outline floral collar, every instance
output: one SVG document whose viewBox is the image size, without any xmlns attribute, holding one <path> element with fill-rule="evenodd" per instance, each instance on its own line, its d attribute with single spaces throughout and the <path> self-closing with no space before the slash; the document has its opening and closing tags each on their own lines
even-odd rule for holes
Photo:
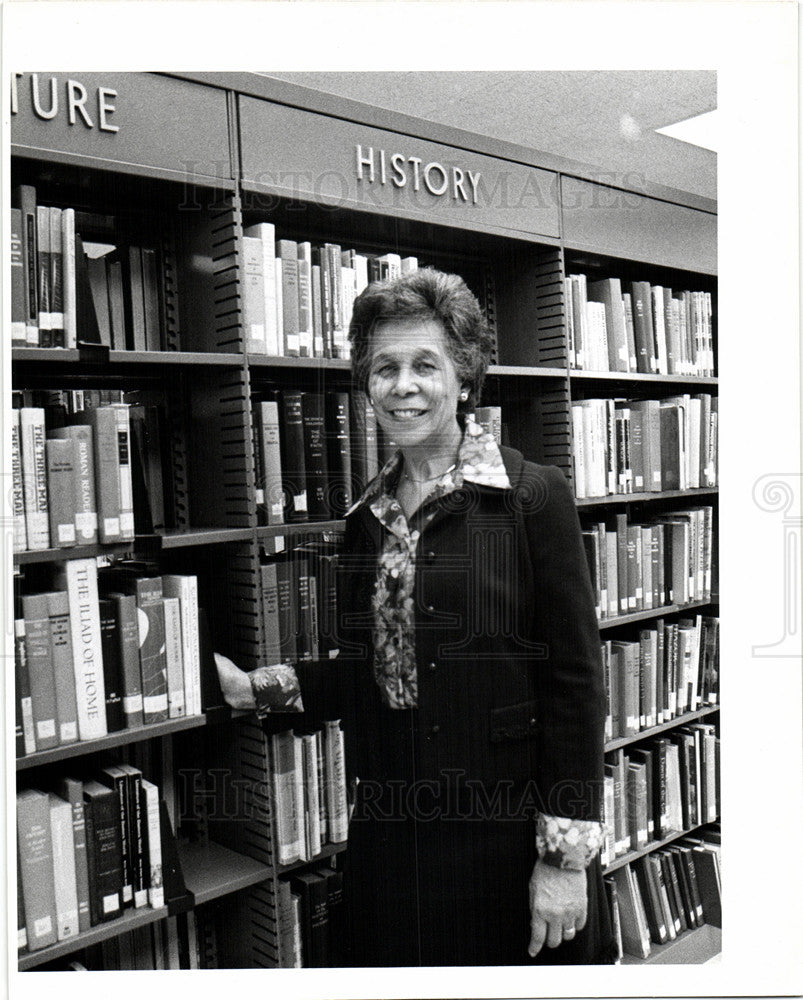
<svg viewBox="0 0 803 1000">
<path fill-rule="evenodd" d="M 455 465 L 436 481 L 434 488 L 439 496 L 459 488 L 467 482 L 499 489 L 512 489 L 500 450 L 492 433 L 483 429 L 481 425 L 466 417 L 464 423 L 464 430 Z M 347 512 L 347 516 L 364 504 L 393 494 L 401 470 L 403 459 L 402 452 L 398 449 L 369 483 L 361 496 Z"/>
</svg>

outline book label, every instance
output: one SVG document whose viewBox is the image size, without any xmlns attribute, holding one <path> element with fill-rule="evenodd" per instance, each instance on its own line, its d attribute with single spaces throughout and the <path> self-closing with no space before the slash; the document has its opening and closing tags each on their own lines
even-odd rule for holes
<svg viewBox="0 0 803 1000">
<path fill-rule="evenodd" d="M 124 696 L 122 700 L 124 713 L 127 715 L 131 714 L 135 714 L 143 711 L 143 698 L 141 694 Z"/>
<path fill-rule="evenodd" d="M 104 914 L 115 912 L 119 907 L 119 893 L 113 893 L 103 897 L 103 910 Z"/>
<path fill-rule="evenodd" d="M 120 535 L 120 517 L 104 517 L 103 522 L 104 528 L 104 532 L 109 535 Z"/>
<path fill-rule="evenodd" d="M 56 736 L 55 720 L 48 720 L 38 721 L 36 724 L 36 732 L 38 740 L 45 740 Z"/>
<path fill-rule="evenodd" d="M 36 938 L 51 934 L 52 930 L 52 923 L 50 914 L 34 920 L 34 926 Z"/>
</svg>

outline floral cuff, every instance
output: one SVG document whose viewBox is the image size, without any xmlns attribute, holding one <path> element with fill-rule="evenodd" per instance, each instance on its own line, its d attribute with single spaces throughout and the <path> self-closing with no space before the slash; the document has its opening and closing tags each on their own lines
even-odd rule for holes
<svg viewBox="0 0 803 1000">
<path fill-rule="evenodd" d="M 539 858 L 546 863 L 562 869 L 583 870 L 588 866 L 602 845 L 604 832 L 602 824 L 596 821 L 581 820 L 538 814 L 536 826 L 536 845 Z"/>
<path fill-rule="evenodd" d="M 256 705 L 256 715 L 261 719 L 275 713 L 303 712 L 304 708 L 297 676 L 294 667 L 288 664 L 276 664 L 257 668 L 248 674 Z"/>
</svg>

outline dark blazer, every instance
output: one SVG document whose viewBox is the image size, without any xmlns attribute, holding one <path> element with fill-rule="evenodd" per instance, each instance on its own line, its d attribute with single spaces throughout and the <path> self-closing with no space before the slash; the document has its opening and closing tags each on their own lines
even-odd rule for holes
<svg viewBox="0 0 803 1000">
<path fill-rule="evenodd" d="M 300 669 L 306 710 L 332 718 L 334 706 L 346 732 L 348 771 L 360 781 L 347 854 L 357 950 L 354 964 L 525 964 L 529 925 L 526 883 L 536 857 L 533 819 L 537 811 L 580 819 L 602 818 L 604 693 L 597 622 L 575 503 L 561 470 L 524 461 L 519 451 L 502 448 L 511 490 L 465 482 L 461 489 L 436 500 L 437 513 L 421 532 L 416 556 L 415 635 L 419 694 L 417 710 L 394 710 L 383 706 L 372 672 L 371 603 L 383 529 L 367 506 L 360 505 L 346 518 L 346 542 L 340 568 L 340 657 L 333 666 Z M 567 962 L 601 961 L 609 942 L 603 916 L 589 920 L 589 931 L 543 958 L 564 954 Z M 591 910 L 602 907 L 596 865 Z"/>
</svg>

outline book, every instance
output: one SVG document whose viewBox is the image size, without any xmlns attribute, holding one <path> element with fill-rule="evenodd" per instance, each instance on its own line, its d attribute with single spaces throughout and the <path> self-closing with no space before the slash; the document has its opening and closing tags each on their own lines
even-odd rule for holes
<svg viewBox="0 0 803 1000">
<path fill-rule="evenodd" d="M 303 826 L 303 776 L 298 767 L 296 743 L 293 732 L 289 730 L 270 735 L 271 761 L 271 775 L 273 790 L 274 827 L 279 864 L 286 865 L 304 858 Z M 297 794 L 301 788 L 302 795 Z"/>
<path fill-rule="evenodd" d="M 136 598 L 138 617 L 140 665 L 142 685 L 144 723 L 150 723 L 168 721 L 168 707 L 167 667 L 165 653 L 165 631 L 162 581 L 160 577 L 141 577 L 133 580 L 132 585 Z"/>
<path fill-rule="evenodd" d="M 51 297 L 52 293 L 51 254 L 50 211 L 47 206 L 37 205 L 36 209 L 37 227 L 37 279 L 39 310 L 38 318 L 40 347 L 51 347 L 56 346 L 52 335 L 51 316 Z"/>
<path fill-rule="evenodd" d="M 313 318 L 312 295 L 312 251 L 310 242 L 304 241 L 298 243 L 297 254 L 298 304 L 298 339 L 299 357 L 313 357 Z"/>
<path fill-rule="evenodd" d="M 329 486 L 326 433 L 324 422 L 324 395 L 319 393 L 302 392 L 301 397 L 301 413 L 303 428 L 305 487 L 307 502 L 307 514 L 310 520 L 326 520 L 332 515 L 329 500 Z"/>
<path fill-rule="evenodd" d="M 28 550 L 43 550 L 49 548 L 50 544 L 45 439 L 45 413 L 42 407 L 24 407 L 19 410 L 20 430 L 20 444 L 24 502 Z"/>
<path fill-rule="evenodd" d="M 264 353 L 270 356 L 277 356 L 282 353 L 280 349 L 279 330 L 277 324 L 276 285 L 275 228 L 272 223 L 260 223 L 244 228 L 243 237 L 260 239 L 262 258 L 262 272 L 263 302 L 265 330 L 264 342 L 256 341 L 255 347 L 264 348 Z"/>
<path fill-rule="evenodd" d="M 256 237 L 244 235 L 242 240 L 243 252 L 243 280 L 242 284 L 243 324 L 245 335 L 245 350 L 250 353 L 267 354 L 266 331 L 266 295 L 262 240 Z"/>
<path fill-rule="evenodd" d="M 62 257 L 63 279 L 64 335 L 64 346 L 69 349 L 75 349 L 77 342 L 76 278 L 75 213 L 74 209 L 69 207 L 62 210 Z"/>
<path fill-rule="evenodd" d="M 623 949 L 627 953 L 643 959 L 649 958 L 650 949 L 649 931 L 642 917 L 640 892 L 630 865 L 625 865 L 611 874 L 616 885 L 622 936 Z"/>
<path fill-rule="evenodd" d="M 289 357 L 298 357 L 300 352 L 299 327 L 299 304 L 298 245 L 294 240 L 278 239 L 276 245 L 276 255 L 281 261 L 282 305 L 282 318 L 283 322 L 282 333 L 282 354 Z"/>
<path fill-rule="evenodd" d="M 39 300 L 37 276 L 38 272 L 38 237 L 36 191 L 33 186 L 23 184 L 16 187 L 12 194 L 12 203 L 19 208 L 22 248 L 23 273 L 26 293 L 25 298 L 25 321 L 27 346 L 39 346 Z"/>
<path fill-rule="evenodd" d="M 11 273 L 11 339 L 12 347 L 27 345 L 26 326 L 26 283 L 21 209 L 13 206 L 10 211 L 10 251 Z"/>
<path fill-rule="evenodd" d="M 151 247 L 140 247 L 141 263 L 145 349 L 149 351 L 160 351 L 163 346 L 161 325 L 157 251 Z"/>
<path fill-rule="evenodd" d="M 130 829 L 130 818 L 128 814 L 129 805 L 128 800 L 128 777 L 125 771 L 115 765 L 100 769 L 98 773 L 98 780 L 102 784 L 113 790 L 117 806 L 117 820 L 120 838 L 120 850 L 122 881 L 122 907 L 126 908 L 133 905 L 133 883 Z"/>
<path fill-rule="evenodd" d="M 69 613 L 69 599 L 66 591 L 54 591 L 46 594 L 49 621 L 50 639 L 50 652 L 55 688 L 57 728 L 59 744 L 65 745 L 75 742 L 79 739 L 72 642 L 72 636 Z"/>
<path fill-rule="evenodd" d="M 162 588 L 164 597 L 168 599 L 178 599 L 181 640 L 181 655 L 184 685 L 184 710 L 186 715 L 199 715 L 203 711 L 200 650 L 199 617 L 197 586 L 197 577 L 193 575 L 165 574 L 162 578 Z"/>
<path fill-rule="evenodd" d="M 141 787 L 142 781 L 142 771 L 126 762 L 118 766 L 126 778 L 126 802 L 125 809 L 129 847 L 133 902 L 134 908 L 139 908 L 148 904 L 149 864 L 146 849 L 146 816 L 143 810 Z"/>
<path fill-rule="evenodd" d="M 95 485 L 93 431 L 89 425 L 71 425 L 66 427 L 54 429 L 51 433 L 51 438 L 69 440 L 72 444 L 73 453 L 72 462 L 72 480 L 73 496 L 71 506 L 74 517 L 76 544 L 90 544 L 98 541 L 98 527 Z"/>
<path fill-rule="evenodd" d="M 57 588 L 67 590 L 68 598 L 78 719 L 79 739 L 86 740 L 107 735 L 105 701 L 105 693 L 98 599 L 97 565 L 94 559 L 74 559 L 66 561 L 56 578 Z"/>
<path fill-rule="evenodd" d="M 30 952 L 57 943 L 55 885 L 49 799 L 46 793 L 31 788 L 17 793 L 16 804 L 17 833 L 20 867 L 21 890 L 24 903 L 27 946 Z"/>
<path fill-rule="evenodd" d="M 75 415 L 76 421 L 89 424 L 93 432 L 96 496 L 100 542 L 107 543 L 134 540 L 133 491 L 130 458 L 131 454 L 128 409 L 127 404 L 114 404 L 81 411 Z"/>
<path fill-rule="evenodd" d="M 104 682 L 106 722 L 108 732 L 116 732 L 125 728 L 125 715 L 123 705 L 124 682 L 122 674 L 121 649 L 119 641 L 116 604 L 112 600 L 103 599 L 98 601 L 98 610 L 100 618 L 100 629 Z"/>
<path fill-rule="evenodd" d="M 72 809 L 69 803 L 52 793 L 48 795 L 53 855 L 54 889 L 55 897 L 55 916 L 57 940 L 61 941 L 76 936 L 79 932 L 79 922 Z"/>
<path fill-rule="evenodd" d="M 21 445 L 20 413 L 18 409 L 11 409 L 12 469 L 12 490 L 11 494 L 13 515 L 13 548 L 15 552 L 24 551 L 28 548 L 25 508 Z"/>
<path fill-rule="evenodd" d="M 258 486 L 262 491 L 262 523 L 270 525 L 284 524 L 284 496 L 282 478 L 279 413 L 279 405 L 274 399 L 255 403 L 255 422 L 257 433 L 257 453 L 261 475 L 258 479 Z"/>
<path fill-rule="evenodd" d="M 322 845 L 320 815 L 320 806 L 318 794 L 318 771 L 317 752 L 315 734 L 307 733 L 299 737 L 302 743 L 305 833 L 306 848 L 305 853 L 308 858 L 313 858 L 320 853 Z"/>
<path fill-rule="evenodd" d="M 308 498 L 304 440 L 303 393 L 295 391 L 285 391 L 281 393 L 280 410 L 280 433 L 282 476 L 285 499 L 285 521 L 290 522 L 303 522 L 308 520 Z"/>
<path fill-rule="evenodd" d="M 74 872 L 78 913 L 79 932 L 90 929 L 89 891 L 86 840 L 86 826 L 84 812 L 82 782 L 72 777 L 66 776 L 60 778 L 56 786 L 56 793 L 70 805 L 73 832 Z"/>
<path fill-rule="evenodd" d="M 180 605 L 179 598 L 165 597 L 163 601 L 165 629 L 165 653 L 168 693 L 168 718 L 182 717 L 186 714 L 182 644 Z"/>
<path fill-rule="evenodd" d="M 112 604 L 115 623 L 114 632 L 117 640 L 122 700 L 122 709 L 125 728 L 134 728 L 144 724 L 144 716 L 141 671 L 139 653 L 139 629 L 136 597 L 132 594 L 108 593 L 108 600 Z"/>
<path fill-rule="evenodd" d="M 329 966 L 328 889 L 327 880 L 315 872 L 305 872 L 292 877 L 291 886 L 300 897 L 304 968 L 324 968 Z"/>
<path fill-rule="evenodd" d="M 51 648 L 49 608 L 47 594 L 22 595 L 21 603 L 25 626 L 25 640 L 26 660 L 30 686 L 35 738 L 37 751 L 54 748 L 59 745 L 56 711 L 56 687 Z"/>
<path fill-rule="evenodd" d="M 145 826 L 147 841 L 148 877 L 148 901 L 151 908 L 158 908 L 164 906 L 165 901 L 162 868 L 161 820 L 159 802 L 159 789 L 152 783 L 143 778 L 140 780 L 142 812 L 145 818 Z"/>
<path fill-rule="evenodd" d="M 14 623 L 16 719 L 16 756 L 19 757 L 36 752 L 35 731 L 25 639 L 25 618 L 17 618 Z"/>
<path fill-rule="evenodd" d="M 348 809 L 345 770 L 345 755 L 343 735 L 339 720 L 329 720 L 324 723 L 324 753 L 326 788 L 326 800 L 329 838 L 332 843 L 346 842 L 348 826 Z"/>
<path fill-rule="evenodd" d="M 73 445 L 71 441 L 60 439 L 50 439 L 45 441 L 46 466 L 50 537 L 53 547 L 66 548 L 76 545 L 76 533 L 74 509 L 74 492 Z"/>
</svg>

